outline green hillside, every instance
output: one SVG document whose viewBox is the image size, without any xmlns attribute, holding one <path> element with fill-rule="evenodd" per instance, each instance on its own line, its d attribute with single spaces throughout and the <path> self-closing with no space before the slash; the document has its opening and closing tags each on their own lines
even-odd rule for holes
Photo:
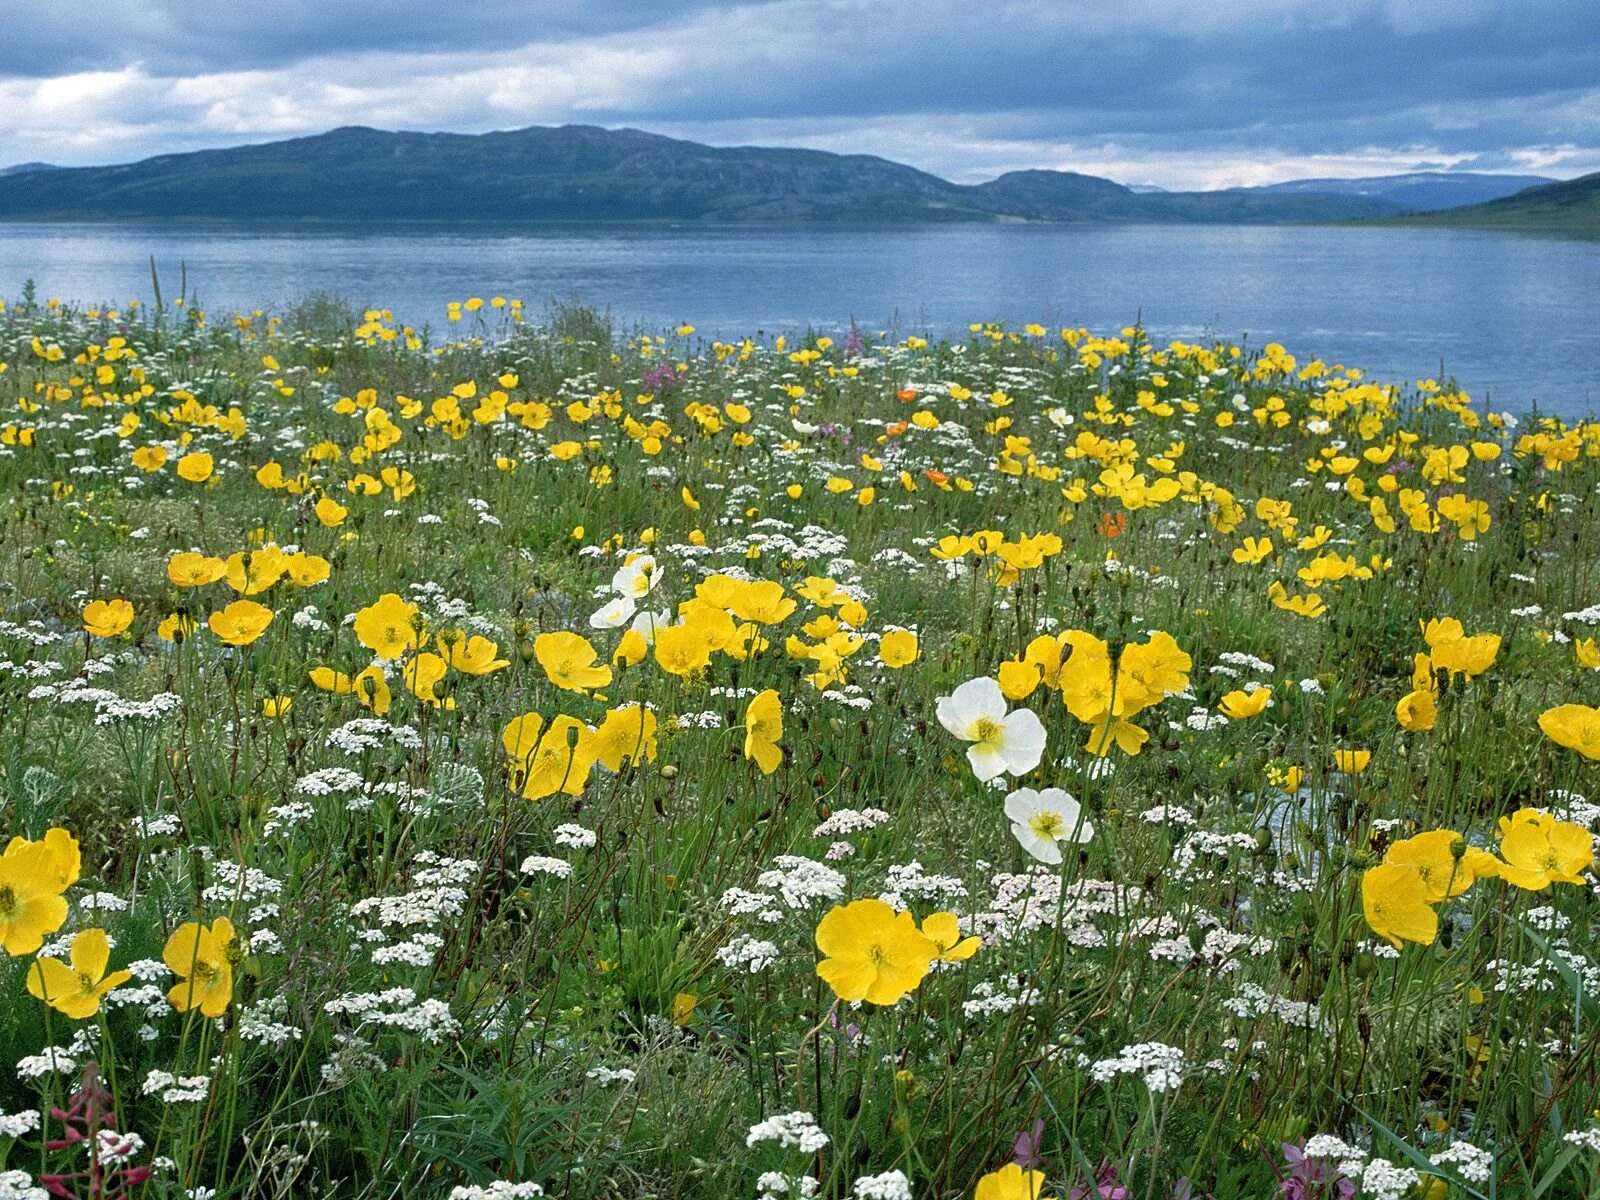
<svg viewBox="0 0 1600 1200">
<path fill-rule="evenodd" d="M 1600 236 L 1600 171 L 1570 180 L 1533 187 L 1506 198 L 1445 211 L 1391 218 L 1395 223 L 1467 227 L 1545 230 Z"/>
</svg>

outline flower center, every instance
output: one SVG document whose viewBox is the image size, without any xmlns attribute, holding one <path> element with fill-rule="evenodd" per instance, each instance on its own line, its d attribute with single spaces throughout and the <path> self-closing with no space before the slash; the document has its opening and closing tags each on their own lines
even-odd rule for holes
<svg viewBox="0 0 1600 1200">
<path fill-rule="evenodd" d="M 887 954 L 881 945 L 875 943 L 868 946 L 865 957 L 872 965 L 880 968 L 887 964 L 888 960 Z"/>
<path fill-rule="evenodd" d="M 974 741 L 986 743 L 997 741 L 1003 730 L 1001 723 L 989 717 L 982 717 L 977 720 L 973 727 Z"/>
<path fill-rule="evenodd" d="M 1042 837 L 1054 840 L 1059 840 L 1065 832 L 1063 819 L 1061 813 L 1050 811 L 1037 813 L 1029 819 L 1029 826 L 1033 832 Z"/>
<path fill-rule="evenodd" d="M 11 917 L 19 907 L 16 898 L 15 893 L 10 885 L 0 886 L 0 917 Z"/>
</svg>

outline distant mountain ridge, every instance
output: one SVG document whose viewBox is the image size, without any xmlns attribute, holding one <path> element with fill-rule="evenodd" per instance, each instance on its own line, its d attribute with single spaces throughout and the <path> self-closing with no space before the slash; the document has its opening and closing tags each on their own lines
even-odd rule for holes
<svg viewBox="0 0 1600 1200">
<path fill-rule="evenodd" d="M 1342 179 L 1314 178 L 1234 190 L 1262 194 L 1311 194 L 1361 196 L 1387 200 L 1413 212 L 1437 211 L 1504 198 L 1531 187 L 1557 182 L 1545 176 L 1476 173 L 1472 172 L 1415 172 L 1396 175 Z"/>
<path fill-rule="evenodd" d="M 969 221 L 1290 223 L 1401 215 L 1408 205 L 1385 195 L 1356 190 L 1309 191 L 1294 184 L 1210 192 L 1139 191 L 1100 177 L 1050 169 L 1014 171 L 982 184 L 962 185 L 884 158 L 788 148 L 714 147 L 636 130 L 572 125 L 476 134 L 390 132 L 357 126 L 271 143 L 159 156 L 130 164 L 82 168 L 27 164 L 0 171 L 0 219 L 173 219 L 474 222 L 613 221 L 892 223 Z"/>
</svg>

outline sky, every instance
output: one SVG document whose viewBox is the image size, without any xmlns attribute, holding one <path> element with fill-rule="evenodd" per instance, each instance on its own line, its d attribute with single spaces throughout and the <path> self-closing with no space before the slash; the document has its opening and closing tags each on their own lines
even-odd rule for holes
<svg viewBox="0 0 1600 1200">
<path fill-rule="evenodd" d="M 1035 167 L 1077 170 L 1130 183 L 1196 189 L 1434 169 L 1513 171 L 1566 178 L 1600 169 L 1600 1 L 1577 0 L 774 0 L 722 3 L 668 0 L 98 0 L 0 0 L 0 166 L 34 160 L 81 166 L 316 133 L 342 125 L 465 132 L 567 123 L 626 126 L 717 144 L 783 145 L 882 155 L 963 183 Z"/>
</svg>

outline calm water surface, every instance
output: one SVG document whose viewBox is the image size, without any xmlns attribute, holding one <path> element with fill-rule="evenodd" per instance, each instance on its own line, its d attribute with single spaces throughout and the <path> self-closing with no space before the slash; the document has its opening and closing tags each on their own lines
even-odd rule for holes
<svg viewBox="0 0 1600 1200">
<path fill-rule="evenodd" d="M 191 292 L 210 311 L 276 306 L 318 290 L 341 294 L 358 306 L 390 307 L 404 321 L 441 327 L 446 300 L 498 294 L 523 298 L 534 312 L 554 298 L 608 307 L 621 324 L 655 328 L 686 321 L 712 336 L 840 328 L 855 319 L 864 329 L 950 334 L 980 320 L 1081 325 L 1109 332 L 1140 317 L 1158 340 L 1212 336 L 1284 342 L 1296 355 L 1358 365 L 1389 381 L 1452 374 L 1476 399 L 1574 414 L 1600 409 L 1600 241 L 1476 231 L 1364 228 L 966 226 L 856 229 L 800 227 L 768 228 L 308 229 L 225 226 L 0 224 L 0 297 L 15 297 L 30 276 L 43 296 L 111 304 L 151 296 L 148 258 L 154 254 L 168 295 L 176 291 L 179 261 L 186 261 Z"/>
</svg>

